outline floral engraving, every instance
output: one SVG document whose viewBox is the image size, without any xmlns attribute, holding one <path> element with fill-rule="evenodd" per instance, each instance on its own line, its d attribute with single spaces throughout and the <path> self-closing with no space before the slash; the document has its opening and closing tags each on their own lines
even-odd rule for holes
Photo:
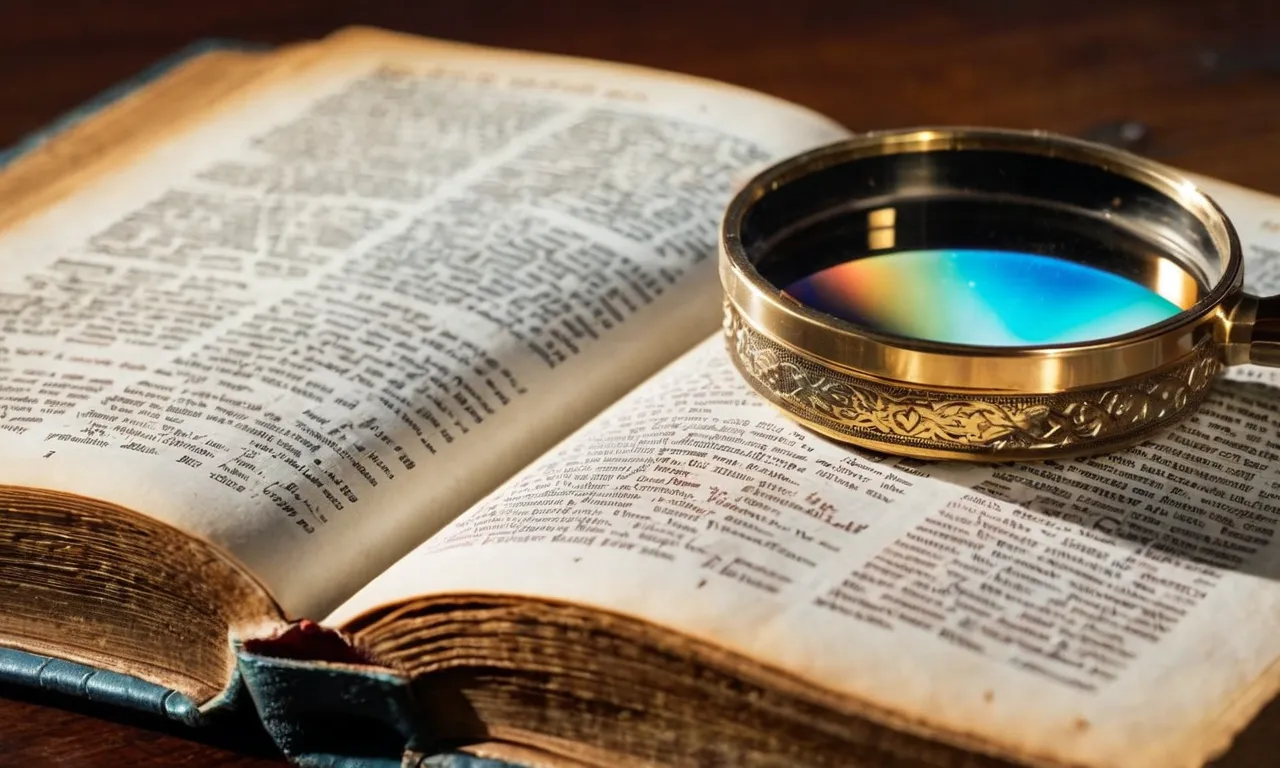
<svg viewBox="0 0 1280 768">
<path fill-rule="evenodd" d="M 1062 449 L 1085 443 L 1095 444 L 1117 440 L 1157 427 L 1206 395 L 1220 367 L 1214 345 L 1207 340 L 1183 364 L 1126 385 L 1053 395 L 997 396 L 982 399 L 962 398 L 954 394 L 893 387 L 830 370 L 781 347 L 744 323 L 735 309 L 726 302 L 724 330 L 736 363 L 753 387 L 781 408 L 856 438 L 949 450 L 981 453 Z"/>
</svg>

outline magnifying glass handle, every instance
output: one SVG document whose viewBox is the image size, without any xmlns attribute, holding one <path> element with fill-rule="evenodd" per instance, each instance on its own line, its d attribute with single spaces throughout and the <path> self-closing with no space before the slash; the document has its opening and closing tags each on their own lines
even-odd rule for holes
<svg viewBox="0 0 1280 768">
<path fill-rule="evenodd" d="M 1249 363 L 1266 366 L 1280 366 L 1280 296 L 1258 297 L 1244 294 L 1235 308 L 1229 315 L 1226 324 L 1226 335 L 1224 347 L 1224 359 L 1228 366 Z"/>
</svg>

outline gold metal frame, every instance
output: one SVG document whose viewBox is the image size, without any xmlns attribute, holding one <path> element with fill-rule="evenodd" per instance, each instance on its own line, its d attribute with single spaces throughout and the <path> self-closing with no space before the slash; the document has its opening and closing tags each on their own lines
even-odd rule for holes
<svg viewBox="0 0 1280 768">
<path fill-rule="evenodd" d="M 1280 362 L 1280 312 L 1273 301 L 1244 295 L 1240 242 L 1228 218 L 1208 196 L 1175 170 L 1118 150 L 1046 133 L 962 128 L 917 130 L 867 134 L 797 156 L 760 173 L 737 196 L 728 208 L 721 231 L 720 273 L 725 292 L 725 331 L 731 358 L 753 388 L 798 421 L 830 437 L 888 453 L 981 461 L 1042 459 L 1107 451 L 1148 438 L 1201 402 L 1223 364 Z M 1039 347 L 983 347 L 936 343 L 875 333 L 792 301 L 757 272 L 742 243 L 742 226 L 755 204 L 787 184 L 819 170 L 876 155 L 962 150 L 973 148 L 1037 154 L 1088 164 L 1139 182 L 1173 200 L 1205 226 L 1222 273 L 1206 276 L 1206 289 L 1197 303 L 1162 323 L 1097 342 Z"/>
</svg>

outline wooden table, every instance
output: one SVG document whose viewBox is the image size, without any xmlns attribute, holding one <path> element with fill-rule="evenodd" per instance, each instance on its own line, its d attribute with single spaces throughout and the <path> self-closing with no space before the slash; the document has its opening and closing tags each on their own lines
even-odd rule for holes
<svg viewBox="0 0 1280 768">
<path fill-rule="evenodd" d="M 646 64 L 729 81 L 800 102 L 860 130 L 923 124 L 988 124 L 1088 134 L 1128 120 L 1148 130 L 1137 150 L 1185 168 L 1280 195 L 1280 5 L 1271 0 L 1100 1 L 854 2 L 680 0 L 672 3 L 469 0 L 448 3 L 312 0 L 221 0 L 212 4 L 158 0 L 106 3 L 95 0 L 2 0 L 0 18 L 0 147 L 196 38 L 218 36 L 272 43 L 312 37 L 350 23 L 372 24 L 428 35 Z M 0 764 L 28 766 L 229 766 L 278 765 L 264 736 L 250 728 L 202 735 L 203 743 L 188 740 L 179 730 L 62 700 L 0 687 Z M 1275 765 L 1276 731 L 1259 725 L 1248 732 L 1231 765 Z M 1280 720 L 1280 704 L 1265 715 L 1270 723 Z"/>
</svg>

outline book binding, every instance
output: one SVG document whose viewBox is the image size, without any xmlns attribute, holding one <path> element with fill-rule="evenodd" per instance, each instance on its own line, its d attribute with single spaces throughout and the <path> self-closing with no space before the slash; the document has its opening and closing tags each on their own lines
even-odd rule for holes
<svg viewBox="0 0 1280 768">
<path fill-rule="evenodd" d="M 176 691 L 135 677 L 82 664 L 0 647 L 0 683 L 13 684 L 68 695 L 95 702 L 160 716 L 192 726 L 200 724 L 204 718 L 202 712 L 190 698 Z"/>
<path fill-rule="evenodd" d="M 267 732 L 292 763 L 309 768 L 517 768 L 509 763 L 458 752 L 432 753 L 428 747 L 430 734 L 424 733 L 417 719 L 409 680 L 387 668 L 275 657 L 253 653 L 240 648 L 237 654 L 240 676 Z"/>
</svg>

